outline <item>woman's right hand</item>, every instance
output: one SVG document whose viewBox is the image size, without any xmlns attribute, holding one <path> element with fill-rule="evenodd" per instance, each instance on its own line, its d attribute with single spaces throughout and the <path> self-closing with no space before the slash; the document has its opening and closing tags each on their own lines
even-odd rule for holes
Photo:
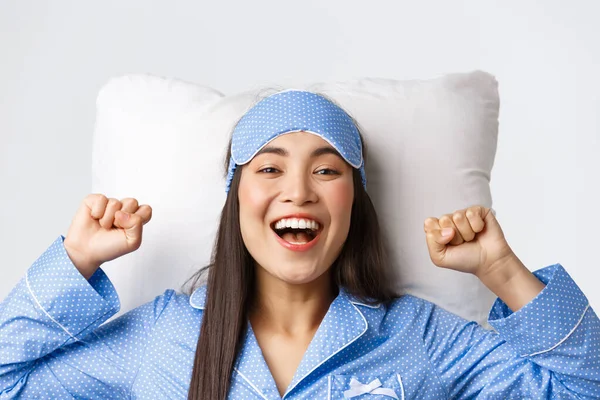
<svg viewBox="0 0 600 400">
<path fill-rule="evenodd" d="M 86 279 L 90 278 L 103 263 L 137 250 L 141 246 L 143 226 L 152 218 L 152 208 L 148 205 L 139 206 L 137 200 L 133 198 L 125 198 L 120 201 L 100 194 L 90 194 L 83 201 L 72 222 L 64 241 L 64 246 L 72 262 Z"/>
</svg>

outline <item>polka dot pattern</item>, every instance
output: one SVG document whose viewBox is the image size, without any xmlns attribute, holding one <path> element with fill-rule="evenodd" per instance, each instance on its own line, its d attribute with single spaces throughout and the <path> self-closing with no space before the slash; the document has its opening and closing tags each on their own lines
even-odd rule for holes
<svg viewBox="0 0 600 400">
<path fill-rule="evenodd" d="M 358 130 L 353 121 L 344 110 L 320 95 L 308 91 L 292 90 L 286 90 L 267 97 L 259 102 L 244 115 L 236 126 L 232 135 L 231 156 L 229 164 L 226 192 L 228 191 L 237 165 L 247 164 L 264 146 L 277 137 L 286 133 L 301 131 L 309 132 L 321 137 L 335 148 L 350 165 L 360 170 L 363 184 L 366 189 L 366 176 L 363 163 L 362 146 Z"/>
<path fill-rule="evenodd" d="M 533 300 L 514 314 L 500 299 L 492 306 L 489 321 L 495 330 L 485 330 L 475 323 L 464 320 L 422 299 L 406 295 L 386 305 L 370 306 L 362 303 L 342 289 L 331 305 L 307 350 L 285 395 L 284 399 L 343 399 L 352 384 L 368 385 L 377 382 L 401 399 L 493 399 L 600 398 L 600 321 L 580 290 L 559 263 L 534 272 L 547 287 Z M 188 391 L 207 289 L 200 287 L 191 297 L 169 290 L 147 303 L 106 324 L 101 324 L 119 310 L 118 295 L 101 269 L 88 281 L 81 276 L 65 253 L 62 235 L 31 266 L 24 277 L 0 305 L 0 398 L 51 399 L 186 399 Z M 250 324 L 232 375 L 229 399 L 281 399 Z M 358 395 L 353 399 L 392 399 L 374 391 Z"/>
</svg>

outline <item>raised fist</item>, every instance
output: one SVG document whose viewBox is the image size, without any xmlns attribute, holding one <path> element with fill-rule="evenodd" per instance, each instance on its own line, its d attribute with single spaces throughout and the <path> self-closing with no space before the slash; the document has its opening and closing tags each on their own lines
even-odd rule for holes
<svg viewBox="0 0 600 400">
<path fill-rule="evenodd" d="M 133 198 L 125 198 L 120 201 L 100 194 L 90 194 L 84 199 L 71 224 L 64 241 L 64 246 L 71 260 L 86 279 L 90 278 L 103 263 L 137 250 L 141 246 L 143 226 L 152 218 L 152 208 L 148 205 L 138 205 L 138 201 Z"/>
</svg>

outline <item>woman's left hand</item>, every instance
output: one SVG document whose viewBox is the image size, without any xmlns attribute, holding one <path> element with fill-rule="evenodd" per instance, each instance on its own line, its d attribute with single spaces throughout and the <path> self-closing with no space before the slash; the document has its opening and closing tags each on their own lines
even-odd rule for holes
<svg viewBox="0 0 600 400">
<path fill-rule="evenodd" d="M 438 218 L 428 217 L 423 224 L 426 235 L 426 239 L 431 259 L 436 266 L 474 274 L 478 276 L 486 273 L 496 262 L 507 259 L 514 254 L 505 239 L 503 232 L 491 209 L 481 206 L 472 206 Z M 449 235 L 443 237 L 441 231 L 447 227 Z"/>
</svg>

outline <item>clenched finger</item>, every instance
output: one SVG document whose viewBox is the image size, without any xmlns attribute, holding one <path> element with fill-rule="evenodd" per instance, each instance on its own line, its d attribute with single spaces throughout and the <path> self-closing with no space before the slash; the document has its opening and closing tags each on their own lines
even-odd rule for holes
<svg viewBox="0 0 600 400">
<path fill-rule="evenodd" d="M 461 210 L 456 212 L 452 215 L 452 219 L 455 225 L 458 229 L 460 236 L 467 242 L 472 241 L 475 237 L 475 233 L 472 228 L 465 214 L 465 210 Z"/>
<path fill-rule="evenodd" d="M 89 194 L 83 201 L 85 205 L 89 210 L 91 216 L 95 219 L 100 219 L 104 215 L 104 211 L 106 208 L 108 202 L 108 198 L 101 194 Z"/>
<path fill-rule="evenodd" d="M 424 222 L 424 230 L 426 233 L 433 230 L 438 229 L 440 229 L 439 220 L 436 218 L 432 217 L 428 217 Z"/>
<path fill-rule="evenodd" d="M 135 213 L 137 215 L 141 217 L 143 225 L 144 224 L 145 224 L 151 220 L 152 216 L 152 208 L 148 205 L 141 205 Z"/>
<path fill-rule="evenodd" d="M 137 199 L 133 198 L 125 198 L 120 200 L 123 206 L 122 205 L 121 211 L 127 212 L 130 213 L 135 213 L 138 209 L 139 207 Z"/>
<path fill-rule="evenodd" d="M 106 229 L 112 228 L 114 223 L 115 213 L 122 208 L 122 203 L 118 200 L 114 198 L 110 198 L 107 205 L 103 215 L 99 222 L 102 227 Z"/>
<path fill-rule="evenodd" d="M 479 206 L 475 206 L 467 209 L 466 216 L 474 232 L 478 233 L 482 231 L 485 225 L 484 218 L 484 211 L 483 207 Z"/>
<path fill-rule="evenodd" d="M 452 239 L 449 244 L 453 245 L 457 245 L 461 244 L 465 241 L 464 240 L 460 234 L 460 232 L 458 228 L 455 224 L 453 220 L 451 215 L 447 214 L 442 216 L 439 220 L 439 221 L 441 228 L 450 228 L 454 229 L 455 233 L 454 237 Z"/>
</svg>

